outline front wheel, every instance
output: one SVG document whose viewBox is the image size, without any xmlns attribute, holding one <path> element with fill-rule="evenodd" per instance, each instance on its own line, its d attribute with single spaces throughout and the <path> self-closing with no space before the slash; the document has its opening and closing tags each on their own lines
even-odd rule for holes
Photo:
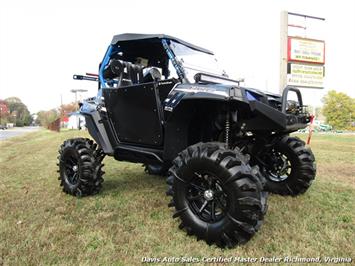
<svg viewBox="0 0 355 266">
<path fill-rule="evenodd" d="M 291 195 L 295 196 L 304 193 L 310 186 L 316 175 L 316 169 L 315 158 L 311 150 L 305 146 L 305 143 L 297 137 L 283 136 L 268 152 L 263 152 L 260 158 L 262 162 L 261 167 L 262 172 L 266 179 L 266 189 L 270 192 L 283 195 Z"/>
<path fill-rule="evenodd" d="M 58 158 L 59 174 L 60 185 L 62 186 L 65 193 L 76 196 L 86 196 L 95 194 L 99 192 L 102 186 L 103 179 L 102 176 L 105 173 L 101 170 L 103 166 L 102 162 L 104 155 L 102 151 L 92 140 L 81 138 L 67 140 L 61 145 Z"/>
<path fill-rule="evenodd" d="M 226 149 L 221 143 L 200 143 L 189 147 L 178 155 L 170 171 L 170 175 L 167 180 L 169 186 L 167 194 L 173 197 L 169 206 L 175 208 L 174 218 L 179 217 L 181 221 L 180 228 L 184 228 L 189 235 L 196 235 L 198 239 L 204 239 L 209 245 L 214 243 L 221 247 L 232 247 L 236 245 L 245 243 L 254 235 L 261 225 L 267 206 L 267 193 L 263 191 L 263 186 L 261 182 L 258 167 L 251 168 L 247 162 L 248 158 L 242 155 L 239 151 Z"/>
</svg>

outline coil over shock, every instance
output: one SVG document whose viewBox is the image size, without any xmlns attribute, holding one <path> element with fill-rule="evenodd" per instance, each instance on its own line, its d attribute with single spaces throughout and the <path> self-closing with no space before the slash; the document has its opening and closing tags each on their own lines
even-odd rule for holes
<svg viewBox="0 0 355 266">
<path fill-rule="evenodd" d="M 226 115 L 225 128 L 225 142 L 226 148 L 229 148 L 229 142 L 230 126 L 230 113 L 228 108 Z"/>
</svg>

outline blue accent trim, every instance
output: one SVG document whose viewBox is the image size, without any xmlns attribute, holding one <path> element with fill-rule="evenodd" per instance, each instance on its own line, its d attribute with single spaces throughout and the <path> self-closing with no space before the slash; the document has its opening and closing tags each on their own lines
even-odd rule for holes
<svg viewBox="0 0 355 266">
<path fill-rule="evenodd" d="M 106 87 L 106 82 L 103 75 L 104 70 L 110 59 L 110 57 L 113 47 L 111 44 L 108 48 L 102 61 L 99 73 L 99 78 L 101 86 L 102 87 Z"/>
<path fill-rule="evenodd" d="M 173 60 L 175 57 L 170 49 L 170 48 L 166 40 L 164 39 L 162 39 L 162 42 L 163 46 L 165 49 L 167 53 L 170 60 Z"/>
<path fill-rule="evenodd" d="M 253 94 L 248 91 L 246 91 L 246 96 L 249 101 L 254 101 L 258 99 L 254 97 Z"/>
</svg>

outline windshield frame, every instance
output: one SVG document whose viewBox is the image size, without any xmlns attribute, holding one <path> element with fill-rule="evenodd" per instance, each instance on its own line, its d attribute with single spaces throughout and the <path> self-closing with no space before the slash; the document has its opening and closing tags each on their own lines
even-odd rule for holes
<svg viewBox="0 0 355 266">
<path fill-rule="evenodd" d="M 215 53 L 207 53 L 203 51 L 195 49 L 191 47 L 178 42 L 173 40 L 169 40 L 169 48 L 170 52 L 173 56 L 173 59 L 167 50 L 169 58 L 172 62 L 179 76 L 179 72 L 183 72 L 184 79 L 189 82 L 192 82 L 192 80 L 195 80 L 195 75 L 200 73 L 224 78 L 228 77 L 225 72 L 222 68 L 218 66 L 218 61 L 214 54 Z M 195 64 L 195 62 L 191 63 L 192 59 L 197 59 L 193 56 L 197 56 L 205 60 L 210 61 L 214 67 L 212 68 L 207 68 L 202 65 Z M 194 73 L 188 78 L 189 73 L 188 72 Z M 185 62 L 184 58 L 185 56 L 186 61 L 191 61 L 189 62 Z M 210 63 L 206 65 L 211 65 Z M 195 61 L 198 62 L 199 60 Z"/>
</svg>

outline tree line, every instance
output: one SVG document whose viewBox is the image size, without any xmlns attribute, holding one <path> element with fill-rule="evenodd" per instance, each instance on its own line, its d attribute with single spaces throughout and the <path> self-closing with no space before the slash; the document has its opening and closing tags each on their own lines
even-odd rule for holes
<svg viewBox="0 0 355 266">
<path fill-rule="evenodd" d="M 68 117 L 70 113 L 77 111 L 78 107 L 78 103 L 70 103 L 68 104 L 62 104 L 59 108 L 48 110 L 43 110 L 38 112 L 37 114 L 36 123 L 44 127 L 48 127 L 49 124 L 60 118 Z"/>
<path fill-rule="evenodd" d="M 11 123 L 18 127 L 34 125 L 38 125 L 46 127 L 55 120 L 59 118 L 67 117 L 71 112 L 75 112 L 78 107 L 77 103 L 62 104 L 59 108 L 55 108 L 50 110 L 43 110 L 38 112 L 34 114 L 31 114 L 26 105 L 17 97 L 10 97 L 3 100 L 0 99 L 0 125 L 6 125 L 7 123 Z"/>
<path fill-rule="evenodd" d="M 78 103 L 73 103 L 65 104 L 55 109 L 39 111 L 36 115 L 35 121 L 33 121 L 34 115 L 31 115 L 26 105 L 17 97 L 11 97 L 4 100 L 0 100 L 0 124 L 12 123 L 17 126 L 27 126 L 33 123 L 46 127 L 58 118 L 68 117 L 70 113 L 78 110 Z M 352 98 L 346 94 L 341 92 L 336 92 L 335 90 L 331 90 L 322 98 L 323 108 L 316 108 L 315 113 L 317 119 L 321 114 L 324 115 L 326 122 L 335 129 L 346 130 L 355 130 L 355 98 Z"/>
<path fill-rule="evenodd" d="M 322 100 L 323 104 L 321 111 L 323 115 L 324 115 L 326 119 L 326 123 L 330 125 L 335 129 L 355 130 L 355 98 L 352 98 L 346 94 L 341 92 L 337 92 L 334 90 L 330 90 Z"/>
<path fill-rule="evenodd" d="M 32 124 L 33 118 L 28 109 L 26 105 L 17 97 L 10 97 L 4 100 L 0 100 L 0 124 L 3 124 L 12 123 L 16 126 L 22 127 L 23 126 L 28 126 Z"/>
</svg>

